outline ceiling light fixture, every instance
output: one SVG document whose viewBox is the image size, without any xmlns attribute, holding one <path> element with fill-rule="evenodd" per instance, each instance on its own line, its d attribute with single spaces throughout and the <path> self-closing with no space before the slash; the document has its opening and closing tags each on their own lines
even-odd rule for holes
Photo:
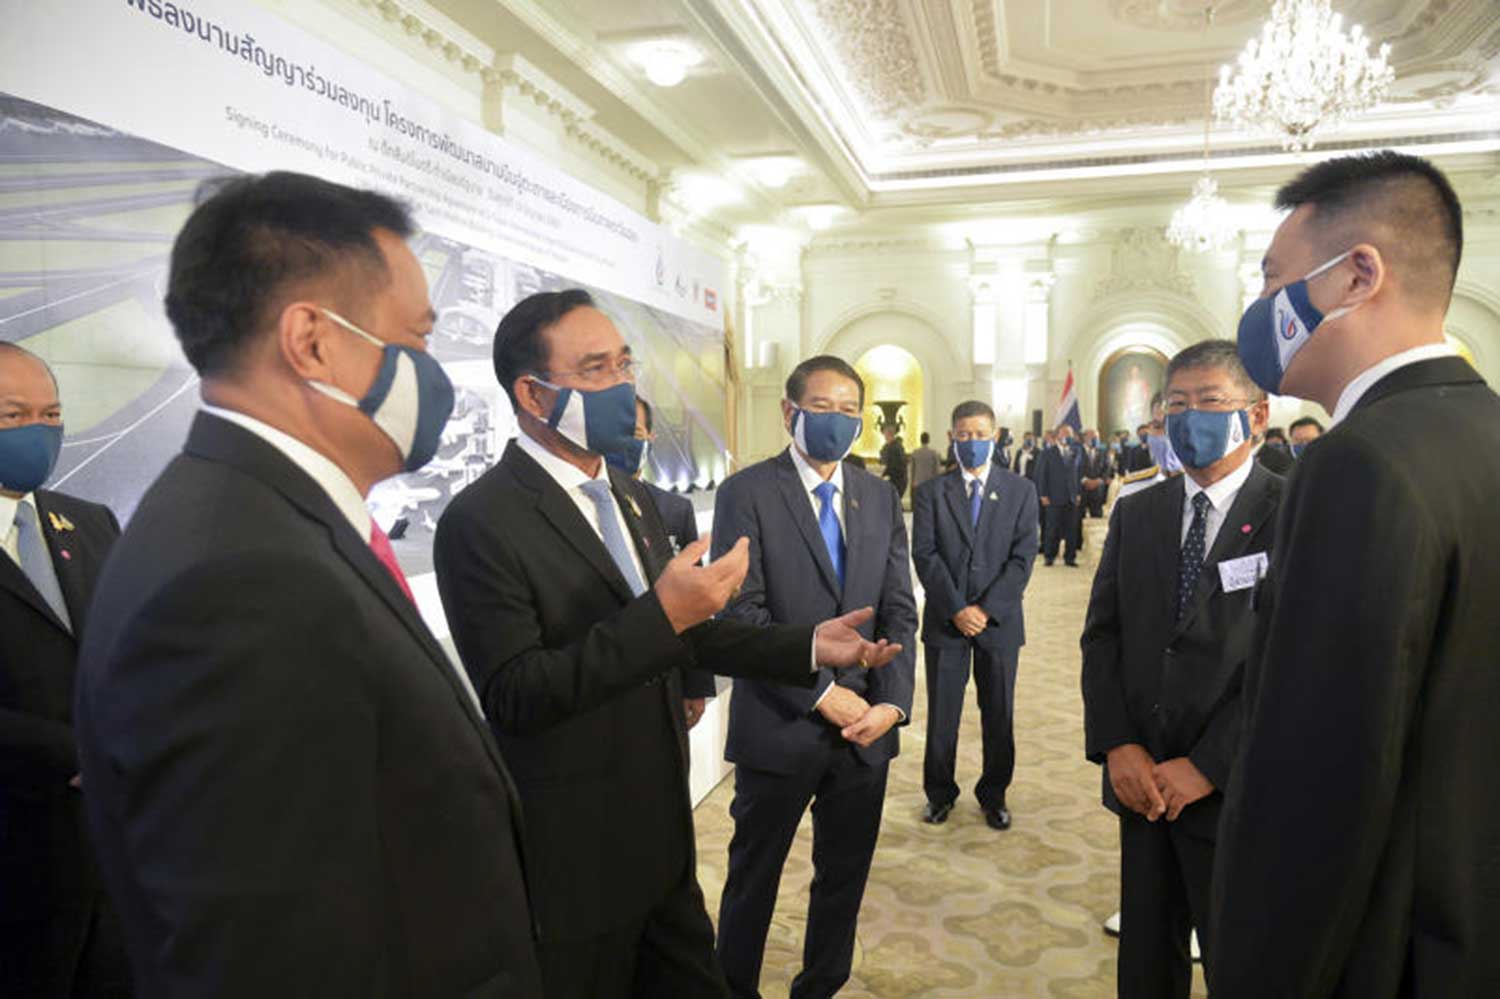
<svg viewBox="0 0 1500 999">
<path fill-rule="evenodd" d="M 1195 183 L 1190 200 L 1175 211 L 1166 232 L 1168 241 L 1191 252 L 1205 252 L 1223 249 L 1238 238 L 1238 229 L 1233 220 L 1231 206 L 1217 194 L 1217 185 L 1210 175 L 1210 136 L 1212 117 L 1210 102 L 1210 76 L 1206 73 L 1204 85 L 1203 173 Z M 1214 8 L 1211 3 L 1205 10 L 1204 34 L 1207 34 L 1212 24 Z"/>
<path fill-rule="evenodd" d="M 1329 0 L 1276 0 L 1258 39 L 1249 40 L 1235 67 L 1222 66 L 1213 106 L 1218 117 L 1246 129 L 1268 129 L 1280 135 L 1284 149 L 1297 152 L 1311 147 L 1315 133 L 1333 128 L 1376 105 L 1388 92 L 1396 75 L 1387 62 L 1391 46 L 1384 43 L 1373 57 L 1362 27 L 1355 25 L 1345 34 L 1341 16 L 1333 12 Z"/>
<path fill-rule="evenodd" d="M 792 156 L 769 156 L 754 159 L 748 162 L 747 167 L 750 174 L 756 181 L 767 188 L 778 189 L 784 188 L 801 169 L 801 161 Z"/>
<path fill-rule="evenodd" d="M 702 55 L 698 50 L 683 42 L 669 39 L 663 39 L 635 45 L 630 51 L 631 58 L 644 72 L 650 82 L 664 88 L 674 87 L 684 80 L 688 71 L 702 62 Z"/>
</svg>

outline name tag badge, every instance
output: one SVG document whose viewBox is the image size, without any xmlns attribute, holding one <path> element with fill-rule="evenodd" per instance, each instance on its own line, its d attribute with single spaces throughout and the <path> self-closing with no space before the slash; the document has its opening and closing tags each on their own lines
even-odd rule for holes
<svg viewBox="0 0 1500 999">
<path fill-rule="evenodd" d="M 1263 552 L 1218 563 L 1223 590 L 1227 593 L 1252 588 L 1266 573 L 1269 563 L 1268 555 Z"/>
</svg>

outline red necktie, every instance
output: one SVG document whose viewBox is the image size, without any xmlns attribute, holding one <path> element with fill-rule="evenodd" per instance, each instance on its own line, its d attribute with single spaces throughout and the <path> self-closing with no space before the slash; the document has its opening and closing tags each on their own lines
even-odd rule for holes
<svg viewBox="0 0 1500 999">
<path fill-rule="evenodd" d="M 415 604 L 415 600 L 408 583 L 399 565 L 388 536 L 377 524 L 372 521 L 369 544 L 376 557 L 392 576 L 406 597 Z"/>
</svg>

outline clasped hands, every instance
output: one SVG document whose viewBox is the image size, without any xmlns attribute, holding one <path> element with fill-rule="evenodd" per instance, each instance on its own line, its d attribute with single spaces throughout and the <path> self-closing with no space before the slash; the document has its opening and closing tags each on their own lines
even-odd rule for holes
<svg viewBox="0 0 1500 999">
<path fill-rule="evenodd" d="M 977 605 L 968 605 L 957 612 L 950 618 L 962 635 L 972 638 L 984 631 L 989 622 L 989 614 Z"/>
<path fill-rule="evenodd" d="M 1131 742 L 1111 749 L 1107 756 L 1109 778 L 1116 796 L 1124 806 L 1153 822 L 1165 815 L 1168 821 L 1175 821 L 1187 806 L 1206 797 L 1216 788 L 1186 756 L 1156 763 L 1144 747 Z"/>
<path fill-rule="evenodd" d="M 868 747 L 884 735 L 900 720 L 900 712 L 890 705 L 883 704 L 872 706 L 860 695 L 838 684 L 832 684 L 815 708 L 827 721 L 840 728 L 843 739 L 863 747 Z"/>
</svg>

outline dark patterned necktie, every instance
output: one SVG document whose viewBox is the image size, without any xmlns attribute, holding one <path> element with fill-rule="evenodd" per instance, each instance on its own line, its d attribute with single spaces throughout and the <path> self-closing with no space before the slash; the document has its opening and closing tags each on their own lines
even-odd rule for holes
<svg viewBox="0 0 1500 999">
<path fill-rule="evenodd" d="M 1180 620 L 1190 603 L 1201 571 L 1206 553 L 1206 523 L 1210 500 L 1205 492 L 1200 492 L 1192 497 L 1193 518 L 1181 550 L 1179 569 L 1179 584 L 1177 604 L 1177 619 Z"/>
</svg>

